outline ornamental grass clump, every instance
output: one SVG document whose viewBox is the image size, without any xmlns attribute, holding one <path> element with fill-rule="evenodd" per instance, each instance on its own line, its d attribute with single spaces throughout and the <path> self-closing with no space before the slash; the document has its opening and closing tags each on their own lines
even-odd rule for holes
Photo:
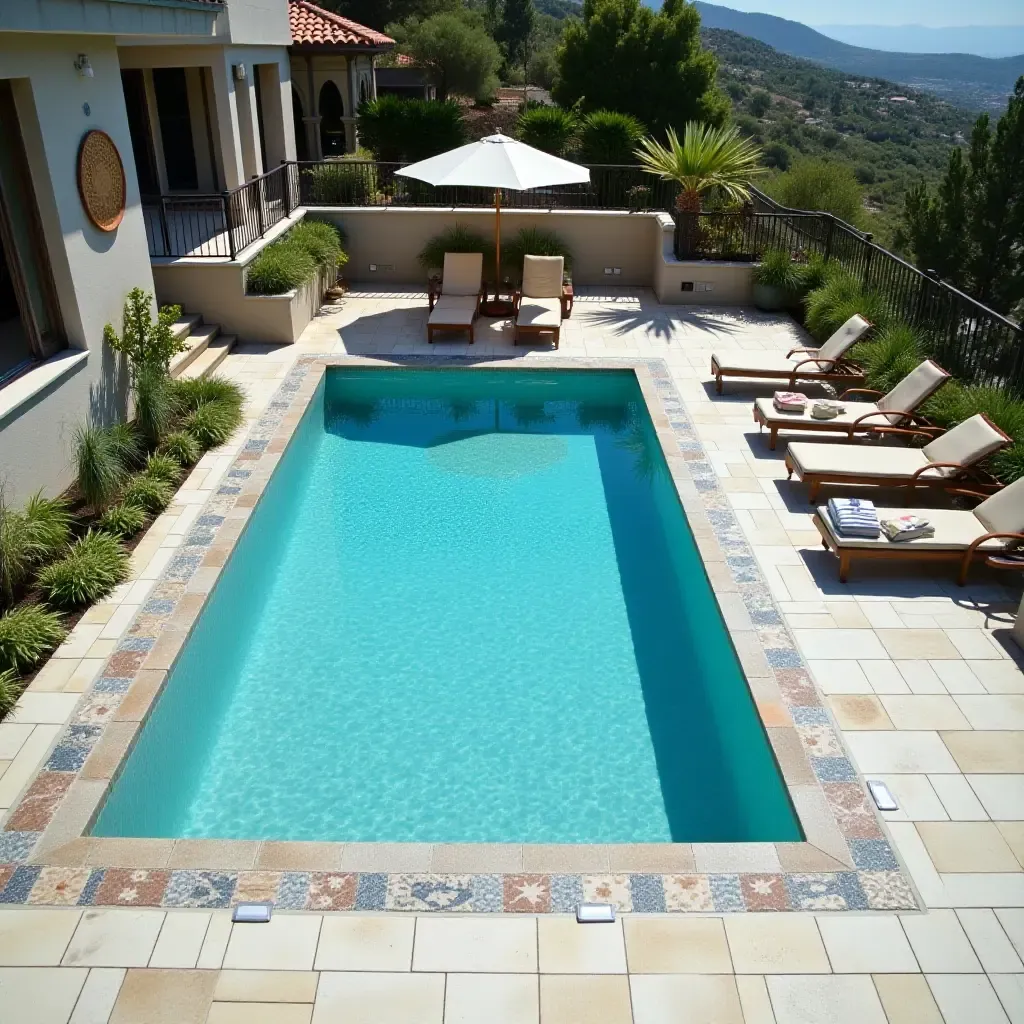
<svg viewBox="0 0 1024 1024">
<path fill-rule="evenodd" d="M 48 601 L 57 607 L 70 608 L 90 604 L 109 594 L 111 590 L 127 578 L 129 569 L 129 555 L 118 539 L 105 532 L 90 530 L 76 542 L 64 558 L 45 567 L 39 574 L 38 582 Z"/>
<path fill-rule="evenodd" d="M 555 233 L 541 228 L 523 228 L 509 239 L 502 247 L 502 264 L 506 271 L 517 281 L 521 279 L 525 255 L 548 256 L 561 256 L 564 261 L 564 269 L 570 272 L 572 265 L 572 252 L 562 238 Z"/>
<path fill-rule="evenodd" d="M 64 499 L 46 499 L 38 491 L 21 510 L 12 509 L 0 498 L 0 605 L 13 603 L 16 590 L 28 580 L 34 567 L 61 554 L 67 547 L 70 534 L 71 517 Z"/>
<path fill-rule="evenodd" d="M 145 475 L 161 480 L 171 485 L 175 484 L 180 480 L 182 473 L 182 468 L 176 459 L 166 454 L 153 453 L 148 457 L 145 469 Z"/>
<path fill-rule="evenodd" d="M 887 393 L 917 367 L 924 359 L 920 334 L 907 324 L 893 323 L 883 327 L 873 340 L 857 343 L 851 355 L 853 360 L 864 368 L 868 387 Z"/>
<path fill-rule="evenodd" d="M 312 279 L 317 269 L 316 262 L 306 249 L 284 240 L 266 246 L 247 267 L 246 282 L 248 293 L 258 295 L 279 295 L 292 291 Z"/>
<path fill-rule="evenodd" d="M 9 715 L 14 708 L 22 692 L 23 688 L 17 674 L 11 669 L 0 670 L 0 720 Z"/>
<path fill-rule="evenodd" d="M 77 485 L 84 499 L 93 509 L 100 510 L 112 500 L 125 480 L 127 469 L 121 459 L 121 446 L 108 429 L 82 424 L 75 428 L 74 441 L 77 466 Z"/>
<path fill-rule="evenodd" d="M 172 483 L 144 471 L 131 477 L 122 494 L 122 503 L 135 505 L 154 515 L 164 509 L 173 499 L 175 489 Z"/>
<path fill-rule="evenodd" d="M 877 292 L 865 289 L 857 278 L 845 271 L 837 271 L 830 274 L 824 285 L 808 294 L 806 301 L 806 325 L 814 337 L 820 342 L 824 342 L 855 314 L 859 314 L 870 322 L 876 330 L 881 330 L 893 318 L 885 298 Z"/>
<path fill-rule="evenodd" d="M 157 450 L 158 454 L 162 454 L 174 459 L 183 469 L 196 463 L 201 455 L 201 450 L 197 442 L 186 432 L 182 430 L 176 430 L 165 435 Z"/>
<path fill-rule="evenodd" d="M 127 540 L 142 530 L 147 522 L 148 516 L 144 508 L 135 504 L 122 502 L 109 507 L 99 519 L 98 524 L 101 530 L 123 540 Z"/>
<path fill-rule="evenodd" d="M 199 405 L 182 420 L 182 428 L 191 435 L 198 445 L 204 450 L 218 447 L 226 442 L 241 422 L 241 413 L 225 403 L 214 401 Z"/>
<path fill-rule="evenodd" d="M 418 262 L 426 271 L 443 269 L 445 253 L 483 253 L 484 268 L 494 265 L 494 248 L 493 243 L 477 232 L 460 223 L 456 223 L 429 239 L 417 257 Z"/>
<path fill-rule="evenodd" d="M 62 642 L 66 633 L 59 615 L 37 604 L 25 604 L 0 616 L 0 671 L 11 671 L 21 674 L 29 671 Z"/>
<path fill-rule="evenodd" d="M 796 292 L 800 288 L 801 278 L 798 265 L 794 263 L 789 250 L 779 249 L 770 249 L 763 253 L 759 264 L 753 269 L 753 280 L 759 284 L 776 288 L 788 293 Z"/>
<path fill-rule="evenodd" d="M 175 409 L 180 414 L 191 412 L 208 403 L 215 402 L 240 412 L 244 403 L 245 393 L 238 384 L 220 375 L 215 375 L 204 378 L 182 378 L 172 382 L 172 396 Z"/>
<path fill-rule="evenodd" d="M 348 258 L 342 247 L 343 239 L 338 228 L 328 222 L 307 218 L 292 228 L 287 237 L 289 243 L 303 248 L 320 268 L 344 266 Z"/>
</svg>

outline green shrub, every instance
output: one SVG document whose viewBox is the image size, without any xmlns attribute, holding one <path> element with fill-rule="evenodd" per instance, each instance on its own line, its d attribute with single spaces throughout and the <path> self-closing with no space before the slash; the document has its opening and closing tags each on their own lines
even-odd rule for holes
<svg viewBox="0 0 1024 1024">
<path fill-rule="evenodd" d="M 285 239 L 271 244 L 262 250 L 259 254 L 247 267 L 246 279 L 247 289 L 250 294 L 263 295 L 275 295 L 287 293 L 311 280 L 317 272 L 316 262 L 306 249 Z"/>
<path fill-rule="evenodd" d="M 137 467 L 145 461 L 145 447 L 138 431 L 133 424 L 117 422 L 105 428 L 110 440 L 111 449 L 118 460 L 126 470 Z M 150 373 L 149 369 L 142 372 Z"/>
<path fill-rule="evenodd" d="M 930 399 L 925 408 L 925 414 L 939 425 L 947 428 L 963 421 L 978 413 L 983 413 L 1012 438 L 1016 441 L 1024 441 L 1024 400 L 1018 399 L 1002 389 L 980 386 L 967 386 L 955 381 L 949 383 Z"/>
<path fill-rule="evenodd" d="M 82 423 L 75 430 L 74 441 L 77 466 L 77 480 L 78 488 L 87 504 L 98 510 L 103 508 L 116 494 L 126 476 L 126 469 L 120 457 L 120 445 L 108 430 Z"/>
<path fill-rule="evenodd" d="M 164 454 L 174 459 L 183 468 L 193 465 L 201 457 L 201 450 L 194 438 L 182 429 L 166 434 L 157 451 L 160 454 Z"/>
<path fill-rule="evenodd" d="M 377 194 L 379 188 L 378 175 L 373 153 L 362 149 L 355 153 L 302 171 L 304 190 L 309 202 L 315 205 L 364 205 Z"/>
<path fill-rule="evenodd" d="M 155 514 L 163 510 L 173 499 L 175 489 L 172 483 L 145 472 L 131 476 L 122 494 L 122 503 L 137 505 L 150 514 Z"/>
<path fill-rule="evenodd" d="M 414 162 L 458 147 L 466 141 L 466 128 L 461 109 L 454 101 L 431 101 L 384 95 L 360 105 L 357 114 L 357 129 L 361 144 L 371 151 L 377 160 L 385 162 Z"/>
<path fill-rule="evenodd" d="M 183 429 L 191 435 L 203 450 L 217 447 L 225 443 L 240 424 L 242 418 L 240 410 L 219 401 L 212 401 L 201 405 L 188 414 L 182 422 Z"/>
<path fill-rule="evenodd" d="M 574 141 L 579 127 L 576 117 L 573 113 L 558 107 L 542 106 L 528 109 L 521 114 L 516 124 L 516 137 L 521 141 L 533 147 L 560 157 L 564 156 Z"/>
<path fill-rule="evenodd" d="M 12 712 L 22 692 L 23 688 L 17 674 L 12 669 L 0 670 L 0 721 Z"/>
<path fill-rule="evenodd" d="M 854 347 L 851 357 L 865 369 L 867 386 L 886 393 L 890 390 L 921 363 L 923 355 L 920 335 L 910 326 L 900 323 L 893 323 L 882 328 L 872 340 L 861 342 Z"/>
<path fill-rule="evenodd" d="M 806 299 L 806 325 L 818 341 L 823 342 L 844 324 L 853 314 L 859 314 L 872 323 L 876 330 L 880 330 L 889 322 L 891 315 L 885 300 L 879 293 L 864 289 L 857 278 L 845 271 L 838 270 L 831 273 L 821 287 L 809 293 Z"/>
<path fill-rule="evenodd" d="M 800 210 L 829 212 L 845 222 L 856 225 L 863 220 L 863 190 L 850 166 L 844 162 L 809 158 L 801 158 L 789 169 L 771 181 L 768 187 L 771 195 L 784 206 Z"/>
<path fill-rule="evenodd" d="M 39 490 L 29 501 L 23 510 L 10 509 L 0 496 L 0 603 L 11 603 L 18 587 L 27 580 L 33 567 L 58 556 L 67 548 L 71 519 L 66 502 L 62 498 L 46 499 Z"/>
<path fill-rule="evenodd" d="M 59 615 L 37 604 L 27 604 L 19 607 L 0 617 L 0 671 L 9 670 L 20 673 L 30 670 L 63 641 L 66 633 Z"/>
<path fill-rule="evenodd" d="M 525 255 L 554 256 L 563 256 L 566 272 L 572 269 L 572 254 L 565 242 L 553 232 L 538 228 L 523 228 L 502 246 L 502 266 L 516 282 L 521 279 Z"/>
<path fill-rule="evenodd" d="M 802 280 L 798 266 L 793 262 L 791 253 L 787 250 L 779 249 L 769 249 L 762 255 L 759 265 L 754 268 L 753 279 L 756 283 L 782 289 L 788 292 L 794 292 L 798 290 Z"/>
<path fill-rule="evenodd" d="M 140 368 L 133 385 L 133 391 L 136 421 L 139 429 L 151 446 L 167 431 L 171 421 L 172 411 L 167 374 L 161 367 L 151 365 Z"/>
<path fill-rule="evenodd" d="M 644 125 L 633 116 L 615 111 L 597 110 L 585 116 L 579 130 L 580 161 L 586 164 L 635 164 L 634 153 L 646 133 Z"/>
<path fill-rule="evenodd" d="M 795 265 L 799 281 L 798 289 L 802 295 L 823 287 L 830 277 L 842 269 L 836 261 L 828 261 L 821 253 L 810 253 L 804 262 Z"/>
<path fill-rule="evenodd" d="M 312 258 L 318 267 L 323 268 L 344 266 L 348 258 L 342 247 L 342 237 L 338 228 L 328 222 L 316 220 L 304 219 L 287 233 L 287 241 L 291 244 L 296 245 L 305 250 Z"/>
<path fill-rule="evenodd" d="M 99 519 L 99 529 L 123 540 L 129 539 L 143 529 L 147 520 L 147 514 L 144 508 L 136 504 L 122 502 L 109 507 Z"/>
<path fill-rule="evenodd" d="M 160 453 L 154 453 L 149 456 L 145 469 L 145 475 L 164 481 L 172 485 L 177 484 L 181 477 L 182 471 L 180 464 L 172 456 Z"/>
<path fill-rule="evenodd" d="M 479 252 L 483 254 L 485 273 L 489 265 L 493 268 L 494 254 L 493 243 L 486 239 L 480 234 L 461 224 L 456 223 L 439 234 L 431 237 L 417 257 L 421 266 L 428 270 L 443 268 L 445 253 L 468 253 Z"/>
<path fill-rule="evenodd" d="M 1015 444 L 994 455 L 991 460 L 991 468 L 994 474 L 1007 485 L 1024 476 L 1024 440 L 1017 440 Z"/>
<path fill-rule="evenodd" d="M 104 339 L 114 351 L 124 354 L 128 359 L 133 383 L 138 372 L 143 366 L 154 367 L 166 373 L 172 356 L 186 348 L 184 339 L 175 335 L 173 325 L 180 316 L 181 310 L 179 306 L 165 306 L 158 311 L 158 320 L 154 323 L 151 315 L 152 295 L 145 293 L 138 287 L 129 292 L 123 307 L 122 334 L 118 336 L 111 324 L 104 326 Z"/>
<path fill-rule="evenodd" d="M 72 548 L 67 556 L 43 569 L 39 576 L 39 583 L 49 602 L 59 607 L 76 607 L 91 603 L 107 595 L 116 586 L 127 578 L 129 569 L 129 556 L 120 542 L 107 532 L 89 530 Z"/>
<path fill-rule="evenodd" d="M 179 413 L 191 412 L 210 402 L 216 402 L 240 411 L 243 407 L 245 394 L 243 389 L 236 383 L 219 374 L 203 378 L 179 378 L 172 383 L 172 397 L 175 408 Z"/>
</svg>

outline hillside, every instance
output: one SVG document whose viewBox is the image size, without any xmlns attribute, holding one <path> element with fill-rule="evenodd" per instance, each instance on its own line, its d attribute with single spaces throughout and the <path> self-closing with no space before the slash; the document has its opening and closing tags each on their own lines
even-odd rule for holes
<svg viewBox="0 0 1024 1024">
<path fill-rule="evenodd" d="M 811 60 L 851 74 L 881 78 L 931 92 L 968 109 L 1002 110 L 1017 78 L 1024 74 L 1024 55 L 995 59 L 963 54 L 895 53 L 852 46 L 830 38 L 800 23 L 770 15 L 743 12 L 694 0 L 706 28 L 729 30 L 758 40 L 786 54 Z"/>
<path fill-rule="evenodd" d="M 744 133 L 764 145 L 768 163 L 783 170 L 798 156 L 828 157 L 851 165 L 865 188 L 870 214 L 866 226 L 875 228 L 884 238 L 909 186 L 920 179 L 937 180 L 946 167 L 951 148 L 969 136 L 974 116 L 932 95 L 882 80 L 844 74 L 778 51 L 754 39 L 729 31 L 703 28 L 702 43 L 719 57 L 719 84 L 732 100 L 734 119 Z"/>
</svg>

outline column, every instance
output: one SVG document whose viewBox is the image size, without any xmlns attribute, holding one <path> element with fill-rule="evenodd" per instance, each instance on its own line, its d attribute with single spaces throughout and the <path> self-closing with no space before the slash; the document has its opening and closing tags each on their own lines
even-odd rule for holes
<svg viewBox="0 0 1024 1024">
<path fill-rule="evenodd" d="M 215 56 L 211 70 L 217 141 L 220 152 L 220 163 L 223 170 L 225 189 L 230 190 L 238 187 L 246 181 L 240 137 L 239 118 L 235 102 L 235 83 L 232 77 L 232 63 L 225 49 L 221 49 Z"/>
</svg>

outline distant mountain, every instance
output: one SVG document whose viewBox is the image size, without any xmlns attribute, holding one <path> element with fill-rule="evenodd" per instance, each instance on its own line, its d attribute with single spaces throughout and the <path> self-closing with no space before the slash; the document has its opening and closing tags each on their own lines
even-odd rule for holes
<svg viewBox="0 0 1024 1024">
<path fill-rule="evenodd" d="M 811 26 L 832 39 L 856 46 L 880 50 L 919 54 L 962 52 L 990 58 L 1002 58 L 1024 53 L 1024 25 L 935 27 L 908 24 L 898 25 L 831 24 Z"/>
<path fill-rule="evenodd" d="M 967 54 L 921 54 L 888 52 L 852 46 L 828 37 L 800 23 L 770 15 L 743 12 L 694 0 L 705 27 L 730 30 L 759 40 L 784 53 L 805 58 L 848 73 L 886 79 L 935 93 L 952 102 L 970 109 L 1002 110 L 1017 78 L 1024 74 L 1024 54 L 998 59 L 985 58 Z"/>
</svg>

